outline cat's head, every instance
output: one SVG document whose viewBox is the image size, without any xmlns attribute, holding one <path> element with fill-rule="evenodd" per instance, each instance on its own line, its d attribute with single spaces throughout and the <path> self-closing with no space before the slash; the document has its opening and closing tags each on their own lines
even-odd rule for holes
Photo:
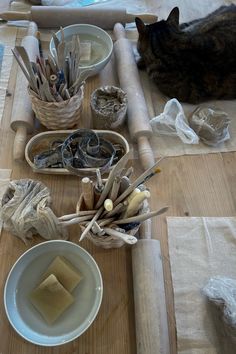
<svg viewBox="0 0 236 354">
<path fill-rule="evenodd" d="M 136 17 L 135 20 L 136 25 L 139 35 L 137 46 L 138 50 L 141 55 L 145 53 L 145 52 L 148 48 L 150 44 L 150 38 L 154 34 L 157 39 L 158 36 L 162 36 L 167 35 L 172 32 L 178 30 L 179 26 L 179 11 L 178 7 L 174 7 L 171 11 L 167 19 L 156 22 L 152 24 L 146 25 L 144 23 L 140 18 Z"/>
</svg>

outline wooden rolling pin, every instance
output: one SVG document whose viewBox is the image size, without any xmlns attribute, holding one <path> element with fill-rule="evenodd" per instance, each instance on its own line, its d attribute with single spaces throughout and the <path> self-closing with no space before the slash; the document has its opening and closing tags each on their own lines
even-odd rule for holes
<svg viewBox="0 0 236 354">
<path fill-rule="evenodd" d="M 31 101 L 27 91 L 28 83 L 20 67 L 18 67 L 17 72 L 17 76 L 15 89 L 13 102 L 13 106 L 11 118 L 11 127 L 16 133 L 14 141 L 13 150 L 13 157 L 15 161 L 20 161 L 24 159 L 24 155 L 27 138 L 27 133 L 31 133 L 33 129 L 34 123 L 34 116 L 31 105 Z M 27 35 L 23 38 L 22 42 L 22 46 L 24 46 L 28 54 L 31 61 L 36 61 L 36 56 L 39 56 L 39 47 L 37 38 L 35 36 L 37 32 L 37 26 L 34 22 L 30 22 L 28 28 Z"/>
<path fill-rule="evenodd" d="M 151 223 L 151 218 L 141 223 L 139 231 L 139 240 L 136 245 L 133 245 L 131 249 L 132 255 L 133 283 L 134 292 L 135 312 L 136 339 L 137 345 L 137 354 L 169 354 L 170 350 L 167 318 L 163 272 L 160 247 L 160 244 L 158 240 L 151 239 L 152 230 Z M 116 78 L 110 66 L 111 61 L 100 74 L 103 85 L 117 85 Z M 133 59 L 133 55 L 130 54 L 132 62 L 132 69 L 124 63 L 124 75 L 131 81 L 131 75 L 137 66 Z M 153 166 L 153 158 L 149 158 L 146 164 L 148 169 Z M 133 116 L 134 120 L 130 126 L 132 130 L 132 124 L 138 124 L 138 118 L 135 122 L 135 118 L 140 117 L 138 112 L 137 117 Z M 123 56 L 127 56 L 127 52 L 120 50 L 121 61 Z M 130 95 L 134 95 L 136 91 L 136 87 L 132 87 Z M 130 45 L 126 44 L 131 53 Z M 148 134 L 150 130 L 148 123 Z M 145 108 L 145 114 L 148 114 Z"/>
<path fill-rule="evenodd" d="M 137 354 L 169 354 L 170 352 L 166 306 L 163 271 L 161 256 L 160 241 L 149 238 L 140 231 L 139 236 L 143 236 L 147 239 L 139 239 L 136 245 L 132 246 L 132 259 L 133 279 L 135 314 L 136 337 L 137 347 Z M 148 236 L 151 237 L 151 232 Z"/>
<path fill-rule="evenodd" d="M 149 116 L 140 80 L 138 71 L 130 41 L 125 36 L 125 31 L 123 25 L 118 22 L 114 27 L 114 33 L 116 40 L 114 47 L 114 51 L 119 79 L 121 88 L 127 93 L 128 101 L 128 107 L 127 111 L 129 132 L 133 141 L 138 143 L 139 157 L 142 165 L 145 170 L 154 164 L 154 156 L 148 139 L 152 136 L 152 130 L 149 121 Z"/>
<path fill-rule="evenodd" d="M 8 11 L 0 14 L 0 17 L 4 20 L 8 21 L 21 20 L 28 20 L 36 22 L 39 27 L 44 28 L 54 28 L 62 26 L 63 27 L 74 24 L 83 23 L 95 25 L 105 29 L 113 29 L 116 22 L 120 22 L 124 24 L 133 22 L 136 16 L 140 17 L 144 22 L 151 23 L 157 21 L 157 16 L 150 14 L 131 14 L 127 13 L 125 8 L 99 7 L 71 8 L 52 6 L 32 6 L 30 11 L 25 13 L 21 12 Z"/>
</svg>

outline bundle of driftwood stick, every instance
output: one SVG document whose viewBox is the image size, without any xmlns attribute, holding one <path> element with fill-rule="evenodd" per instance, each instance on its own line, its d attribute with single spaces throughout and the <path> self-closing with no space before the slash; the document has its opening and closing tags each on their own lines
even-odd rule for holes
<svg viewBox="0 0 236 354">
<path fill-rule="evenodd" d="M 89 233 L 104 239 L 108 236 L 121 239 L 126 243 L 133 244 L 137 242 L 137 238 L 132 233 L 132 229 L 138 230 L 140 223 L 150 218 L 161 214 L 167 211 L 169 207 L 164 207 L 159 210 L 148 212 L 143 211 L 143 203 L 150 197 L 150 193 L 144 183 L 161 171 L 158 166 L 161 159 L 137 178 L 134 182 L 129 181 L 133 170 L 132 166 L 126 170 L 125 166 L 129 158 L 128 153 L 120 160 L 110 173 L 107 180 L 102 180 L 98 168 L 97 173 L 97 179 L 94 183 L 88 177 L 82 178 L 82 194 L 77 209 L 77 213 L 60 217 L 59 219 L 63 226 L 67 226 L 73 224 L 79 224 L 82 230 L 80 241 L 84 239 Z"/>
</svg>

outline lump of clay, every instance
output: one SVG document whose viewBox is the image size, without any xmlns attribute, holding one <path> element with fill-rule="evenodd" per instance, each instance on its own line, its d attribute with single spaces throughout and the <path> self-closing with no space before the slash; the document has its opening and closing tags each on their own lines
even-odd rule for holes
<svg viewBox="0 0 236 354">
<path fill-rule="evenodd" d="M 229 131 L 229 126 L 230 120 L 226 113 L 217 108 L 205 107 L 198 107 L 189 118 L 189 124 L 190 126 L 204 143 L 211 146 L 214 146 L 227 140 L 230 138 Z"/>
<path fill-rule="evenodd" d="M 56 321 L 59 316 L 74 302 L 74 298 L 63 286 L 53 274 L 51 274 L 41 283 L 39 285 L 36 289 L 34 289 L 30 295 L 30 299 L 32 303 L 35 307 L 49 324 L 51 324 Z"/>
<path fill-rule="evenodd" d="M 20 180 L 14 180 L 10 182 L 6 191 L 3 196 L 1 203 L 1 218 L 4 223 L 4 228 L 23 240 L 26 244 L 27 239 L 31 239 L 33 235 L 38 234 L 47 240 L 54 239 L 67 239 L 67 230 L 61 226 L 60 222 L 49 206 L 51 202 L 50 192 L 48 188 L 41 182 L 29 179 L 22 179 Z"/>
<path fill-rule="evenodd" d="M 57 256 L 49 266 L 45 273 L 43 275 L 43 279 L 47 278 L 50 274 L 54 274 L 59 281 L 65 288 L 67 290 L 70 292 L 77 286 L 82 278 L 82 277 L 80 273 L 68 260 L 61 256 Z"/>
</svg>

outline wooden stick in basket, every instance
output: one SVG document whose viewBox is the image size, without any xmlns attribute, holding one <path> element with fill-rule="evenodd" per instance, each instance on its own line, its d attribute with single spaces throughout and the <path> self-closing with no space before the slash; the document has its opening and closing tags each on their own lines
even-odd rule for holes
<svg viewBox="0 0 236 354">
<path fill-rule="evenodd" d="M 131 217 L 137 214 L 142 204 L 145 199 L 150 198 L 150 191 L 149 193 L 148 189 L 137 194 L 133 197 L 128 205 L 126 210 L 124 214 L 124 218 L 127 217 L 125 218 Z"/>
<path fill-rule="evenodd" d="M 84 210 L 86 211 L 81 211 L 77 213 L 70 214 L 62 216 L 57 219 L 60 221 L 66 221 L 77 217 L 91 215 L 91 218 L 95 213 L 96 215 L 97 210 Z"/>
<path fill-rule="evenodd" d="M 89 223 L 85 229 L 82 233 L 80 238 L 79 241 L 82 241 L 87 234 L 89 232 L 93 225 L 95 221 L 97 221 L 100 215 L 102 214 L 103 210 L 103 204 L 98 210 L 97 212 Z"/>
<path fill-rule="evenodd" d="M 126 224 L 136 222 L 140 222 L 140 223 L 153 217 L 160 215 L 164 213 L 168 210 L 168 207 L 164 207 L 158 210 L 146 213 L 141 214 L 127 218 L 119 219 L 114 222 L 117 225 L 122 224 Z"/>
<path fill-rule="evenodd" d="M 105 226 L 104 230 L 106 234 L 112 236 L 120 238 L 125 242 L 132 245 L 136 243 L 137 242 L 137 238 L 131 235 L 121 232 L 120 232 L 116 230 L 111 228 L 106 228 Z"/>
<path fill-rule="evenodd" d="M 104 188 L 97 203 L 95 207 L 97 209 L 102 205 L 105 200 L 111 189 L 116 176 L 120 171 L 126 164 L 130 157 L 130 153 L 127 153 L 127 154 L 123 156 L 113 168 L 110 173 Z"/>
<path fill-rule="evenodd" d="M 60 224 L 64 226 L 75 225 L 73 224 L 78 224 L 84 221 L 88 221 L 91 220 L 91 215 L 86 215 L 88 216 L 84 216 L 73 218 L 69 220 L 64 221 L 60 221 Z"/>
<path fill-rule="evenodd" d="M 122 193 L 115 201 L 114 203 L 114 207 L 127 197 L 138 185 L 142 184 L 150 178 L 160 171 L 157 167 L 163 158 L 160 158 L 156 163 L 149 168 L 140 176 Z"/>
<path fill-rule="evenodd" d="M 82 188 L 82 192 L 86 209 L 90 210 L 93 209 L 94 199 L 93 185 L 91 179 L 87 177 L 84 177 L 81 182 Z"/>
</svg>

